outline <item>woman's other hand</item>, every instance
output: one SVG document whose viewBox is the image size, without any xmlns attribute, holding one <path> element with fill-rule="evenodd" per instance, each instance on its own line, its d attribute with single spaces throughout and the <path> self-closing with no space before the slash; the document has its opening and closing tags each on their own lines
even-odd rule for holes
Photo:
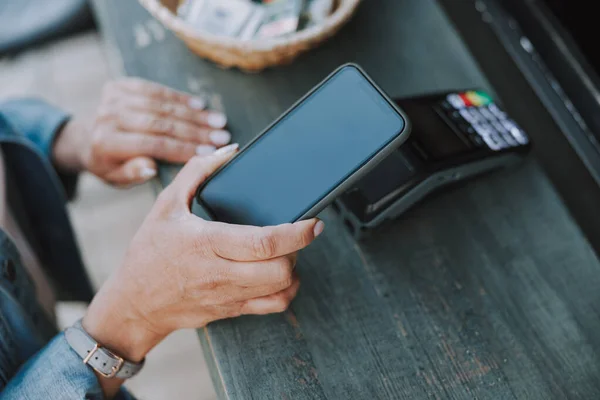
<svg viewBox="0 0 600 400">
<path fill-rule="evenodd" d="M 204 100 L 158 84 L 135 78 L 128 78 L 109 83 L 105 86 L 99 108 L 91 121 L 74 119 L 67 123 L 57 138 L 53 150 L 53 160 L 59 169 L 70 171 L 87 170 L 109 183 L 120 186 L 142 183 L 154 177 L 157 172 L 156 160 L 175 163 L 185 163 L 195 155 L 207 155 L 230 142 L 231 136 L 225 129 L 227 121 L 225 115 L 219 112 L 206 110 Z"/>
</svg>

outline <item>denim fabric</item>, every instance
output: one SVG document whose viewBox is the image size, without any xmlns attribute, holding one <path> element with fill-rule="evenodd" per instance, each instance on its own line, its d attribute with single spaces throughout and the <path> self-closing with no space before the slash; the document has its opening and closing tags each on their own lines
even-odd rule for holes
<svg viewBox="0 0 600 400">
<path fill-rule="evenodd" d="M 48 104 L 40 100 L 31 98 L 24 98 L 0 103 L 0 140 L 10 137 L 24 139 L 35 148 L 45 160 L 50 160 L 53 143 L 55 138 L 55 134 L 59 129 L 63 125 L 69 120 L 69 115 L 63 111 Z M 59 173 L 59 178 L 62 182 L 62 186 L 61 190 L 65 191 L 69 199 L 73 197 L 76 185 L 78 175 Z"/>
<path fill-rule="evenodd" d="M 18 214 L 27 218 L 27 221 L 18 221 L 25 231 L 30 231 L 34 237 L 28 239 L 37 245 L 38 256 L 44 267 L 51 268 L 45 272 L 53 279 L 58 289 L 60 298 L 66 300 L 91 301 L 93 289 L 83 267 L 81 258 L 65 207 L 67 195 L 63 184 L 74 185 L 76 177 L 63 175 L 61 180 L 54 169 L 49 159 L 56 132 L 69 119 L 65 113 L 40 101 L 25 99 L 0 104 L 0 144 L 5 162 L 5 170 L 12 184 L 8 191 L 10 207 L 25 211 Z M 28 115 L 37 121 L 29 121 Z"/>
<path fill-rule="evenodd" d="M 84 365 L 78 355 L 71 350 L 62 332 L 54 338 L 44 349 L 27 362 L 0 395 L 1 399 L 35 400 L 44 399 L 73 399 L 100 400 L 104 398 L 95 375 L 88 366 Z M 134 399 L 124 389 L 113 399 L 120 400 Z"/>
<path fill-rule="evenodd" d="M 12 135 L 20 136 L 26 138 L 46 159 L 50 159 L 55 133 L 69 118 L 68 114 L 40 100 L 31 98 L 24 98 L 0 103 L 0 113 L 4 116 L 5 120 L 12 129 Z M 3 134 L 11 135 L 11 132 L 3 132 Z"/>
<path fill-rule="evenodd" d="M 4 158 L 7 177 L 7 195 L 10 208 L 23 217 L 17 222 L 28 224 L 23 230 L 30 233 L 27 238 L 36 243 L 36 253 L 48 275 L 66 298 L 88 301 L 93 297 L 93 289 L 85 271 L 65 207 L 68 194 L 74 191 L 76 175 L 57 174 L 49 160 L 55 135 L 68 119 L 67 114 L 38 100 L 25 99 L 0 104 L 0 146 Z M 95 373 L 68 346 L 62 333 L 58 334 L 54 325 L 42 310 L 37 300 L 32 280 L 23 266 L 17 250 L 9 237 L 0 229 L 0 399 L 103 399 Z M 132 399 L 123 389 L 116 399 Z"/>
</svg>

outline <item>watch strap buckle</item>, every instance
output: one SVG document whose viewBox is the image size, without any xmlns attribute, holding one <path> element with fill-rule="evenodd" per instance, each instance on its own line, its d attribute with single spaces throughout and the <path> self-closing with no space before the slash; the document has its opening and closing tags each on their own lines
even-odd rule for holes
<svg viewBox="0 0 600 400">
<path fill-rule="evenodd" d="M 112 378 L 116 376 L 123 366 L 125 360 L 122 358 L 111 352 L 107 349 L 103 348 L 105 352 L 117 360 L 117 364 L 111 367 L 111 373 L 106 373 L 98 369 L 97 369 L 90 365 L 97 372 L 101 375 L 106 378 Z M 92 357 L 101 347 L 98 343 L 95 343 L 93 348 L 83 360 L 83 364 L 87 365 Z"/>
<path fill-rule="evenodd" d="M 65 330 L 65 339 L 72 349 L 82 358 L 83 364 L 87 365 L 100 375 L 106 378 L 114 378 L 125 379 L 133 377 L 143 367 L 144 359 L 139 363 L 130 362 L 112 352 L 95 341 L 83 328 L 80 320 L 71 327 Z"/>
</svg>

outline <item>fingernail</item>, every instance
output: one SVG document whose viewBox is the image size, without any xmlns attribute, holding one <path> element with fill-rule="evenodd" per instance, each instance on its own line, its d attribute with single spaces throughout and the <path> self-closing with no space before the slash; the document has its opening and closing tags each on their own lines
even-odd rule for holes
<svg viewBox="0 0 600 400">
<path fill-rule="evenodd" d="M 201 110 L 205 109 L 206 105 L 206 101 L 202 98 L 196 97 L 192 97 L 188 102 L 188 106 L 193 109 L 200 110 Z"/>
<path fill-rule="evenodd" d="M 227 120 L 226 116 L 222 113 L 212 112 L 213 113 L 209 113 L 207 117 L 207 121 L 208 125 L 214 128 L 222 128 L 226 126 Z"/>
<path fill-rule="evenodd" d="M 239 147 L 239 144 L 235 143 L 226 146 L 219 149 L 214 152 L 214 155 L 218 155 L 218 156 L 227 154 L 235 152 Z"/>
<path fill-rule="evenodd" d="M 314 229 L 314 234 L 315 238 L 319 236 L 323 231 L 325 227 L 325 224 L 320 220 L 315 224 Z"/>
<path fill-rule="evenodd" d="M 231 141 L 231 135 L 228 131 L 222 130 L 215 130 L 215 131 L 210 132 L 209 137 L 212 143 L 218 146 L 221 146 L 227 144 Z"/>
<path fill-rule="evenodd" d="M 209 155 L 215 152 L 216 148 L 215 146 L 209 145 L 200 145 L 196 147 L 196 154 L 199 155 Z"/>
<path fill-rule="evenodd" d="M 155 176 L 157 172 L 156 169 L 148 167 L 142 167 L 139 173 L 140 177 L 146 179 L 146 178 L 150 178 Z"/>
</svg>

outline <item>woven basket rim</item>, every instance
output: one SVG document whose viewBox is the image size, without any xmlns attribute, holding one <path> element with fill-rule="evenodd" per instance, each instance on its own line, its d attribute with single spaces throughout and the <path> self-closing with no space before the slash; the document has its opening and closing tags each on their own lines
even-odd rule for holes
<svg viewBox="0 0 600 400">
<path fill-rule="evenodd" d="M 361 0 L 340 0 L 340 3 L 336 10 L 326 20 L 323 24 L 305 29 L 288 36 L 280 38 L 260 39 L 243 41 L 199 31 L 193 28 L 183 20 L 174 14 L 158 0 L 139 0 L 140 3 L 156 18 L 168 28 L 191 39 L 226 48 L 245 51 L 270 51 L 276 48 L 291 46 L 301 43 L 310 41 L 335 28 L 351 16 Z"/>
</svg>

